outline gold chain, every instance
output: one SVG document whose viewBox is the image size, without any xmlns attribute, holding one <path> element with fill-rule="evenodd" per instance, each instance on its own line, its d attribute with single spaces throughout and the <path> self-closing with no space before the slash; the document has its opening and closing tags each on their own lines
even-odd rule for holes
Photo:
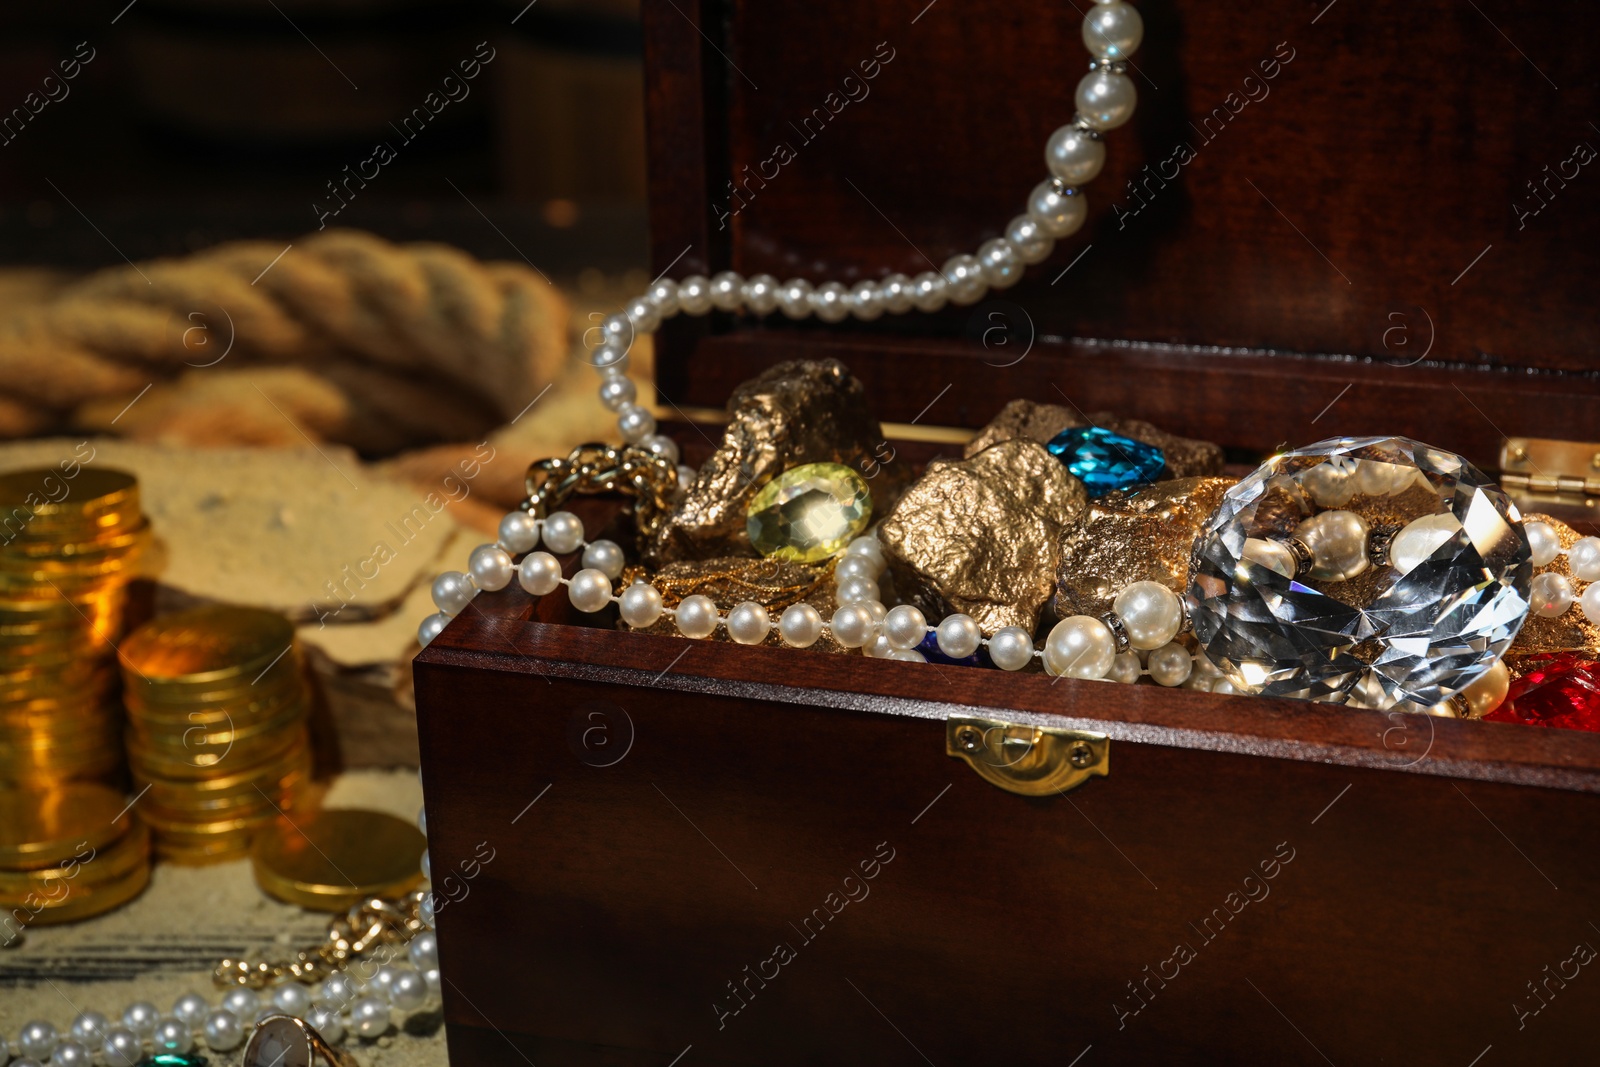
<svg viewBox="0 0 1600 1067">
<path fill-rule="evenodd" d="M 578 446 L 565 458 L 547 458 L 530 464 L 524 477 L 528 498 L 521 507 L 538 518 L 544 518 L 551 509 L 558 508 L 574 495 L 620 492 L 636 497 L 635 520 L 641 540 L 650 539 L 665 520 L 678 484 L 676 464 L 642 446 L 630 445 L 619 448 L 601 443 L 590 443 Z"/>
<path fill-rule="evenodd" d="M 293 958 L 224 958 L 213 971 L 213 983 L 219 987 L 241 986 L 259 990 L 286 978 L 307 983 L 321 980 L 343 969 L 378 945 L 404 944 L 425 927 L 418 912 L 426 892 L 415 891 L 397 899 L 369 898 L 329 921 L 326 938 L 321 944 L 297 952 Z"/>
</svg>

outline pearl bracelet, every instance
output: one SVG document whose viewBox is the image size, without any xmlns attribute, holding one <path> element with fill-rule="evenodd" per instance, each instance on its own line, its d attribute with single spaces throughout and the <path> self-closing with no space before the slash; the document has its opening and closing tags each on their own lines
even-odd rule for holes
<svg viewBox="0 0 1600 1067">
<path fill-rule="evenodd" d="M 1531 560 L 1535 567 L 1545 567 L 1564 554 L 1574 577 L 1590 583 L 1580 598 L 1576 595 L 1572 583 L 1566 576 L 1552 572 L 1537 575 L 1531 582 L 1529 605 L 1532 613 L 1545 618 L 1555 618 L 1564 614 L 1577 602 L 1588 621 L 1600 625 L 1600 537 L 1585 536 L 1566 549 L 1562 549 L 1556 530 L 1546 523 L 1536 521 L 1523 524 L 1531 549 Z"/>
</svg>

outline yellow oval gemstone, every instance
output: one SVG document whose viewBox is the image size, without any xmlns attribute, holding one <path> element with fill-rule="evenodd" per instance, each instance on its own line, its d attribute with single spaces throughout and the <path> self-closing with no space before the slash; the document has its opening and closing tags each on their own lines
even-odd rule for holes
<svg viewBox="0 0 1600 1067">
<path fill-rule="evenodd" d="M 811 564 L 832 557 L 866 529 L 872 515 L 871 495 L 864 479 L 849 467 L 835 463 L 824 462 L 796 466 L 771 481 L 758 492 L 747 509 L 747 530 L 752 546 L 762 555 Z"/>
</svg>

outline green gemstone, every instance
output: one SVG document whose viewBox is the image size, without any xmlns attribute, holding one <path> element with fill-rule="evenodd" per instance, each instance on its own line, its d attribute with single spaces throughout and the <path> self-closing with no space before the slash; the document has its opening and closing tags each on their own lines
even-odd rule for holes
<svg viewBox="0 0 1600 1067">
<path fill-rule="evenodd" d="M 870 521 L 872 511 L 870 491 L 863 477 L 842 464 L 824 462 L 803 465 L 790 469 L 764 486 L 756 495 L 747 509 L 747 531 L 752 545 L 761 555 L 811 564 L 832 557 L 863 532 Z"/>
<path fill-rule="evenodd" d="M 208 1063 L 207 1059 L 195 1054 L 157 1053 L 145 1057 L 140 1063 L 139 1067 L 205 1067 Z"/>
</svg>

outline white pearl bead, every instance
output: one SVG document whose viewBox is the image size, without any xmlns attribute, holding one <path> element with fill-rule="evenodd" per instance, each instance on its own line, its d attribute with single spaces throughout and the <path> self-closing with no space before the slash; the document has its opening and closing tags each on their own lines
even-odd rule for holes
<svg viewBox="0 0 1600 1067">
<path fill-rule="evenodd" d="M 787 645 L 798 648 L 807 648 L 814 644 L 821 635 L 823 624 L 820 614 L 815 607 L 807 603 L 797 603 L 788 607 L 781 615 L 778 625 L 780 636 Z"/>
<path fill-rule="evenodd" d="M 1600 624 L 1600 580 L 1588 585 L 1581 598 L 1580 605 L 1585 616 L 1591 623 Z"/>
<path fill-rule="evenodd" d="M 1394 537 L 1390 543 L 1388 554 L 1390 565 L 1401 575 L 1408 574 L 1461 531 L 1461 525 L 1450 512 L 1421 517 L 1408 523 Z"/>
<path fill-rule="evenodd" d="M 561 563 L 550 553 L 541 551 L 530 553 L 518 565 L 518 578 L 520 586 L 528 593 L 539 596 L 547 595 L 552 592 L 559 586 L 562 575 Z"/>
<path fill-rule="evenodd" d="M 659 591 L 647 583 L 637 583 L 624 590 L 619 599 L 619 613 L 623 621 L 629 626 L 640 629 L 647 628 L 655 624 L 663 613 L 663 600 Z"/>
<path fill-rule="evenodd" d="M 603 343 L 591 351 L 588 362 L 598 371 L 603 373 L 623 374 L 627 369 L 630 361 L 625 348 L 607 343 Z"/>
<path fill-rule="evenodd" d="M 408 957 L 419 972 L 438 967 L 439 963 L 437 937 L 433 932 L 423 931 L 415 936 L 407 947 Z"/>
<path fill-rule="evenodd" d="M 656 433 L 645 438 L 640 444 L 649 451 L 675 465 L 680 458 L 680 452 L 678 444 L 670 437 L 660 433 Z"/>
<path fill-rule="evenodd" d="M 407 970 L 397 975 L 388 990 L 388 997 L 393 1007 L 403 1012 L 412 1012 L 422 1007 L 427 1001 L 429 993 L 425 980 L 417 971 Z"/>
<path fill-rule="evenodd" d="M 716 605 L 708 596 L 696 594 L 683 599 L 677 607 L 675 618 L 677 628 L 683 636 L 700 639 L 710 636 L 715 630 L 720 620 Z"/>
<path fill-rule="evenodd" d="M 58 1044 L 48 1061 L 50 1067 L 93 1067 L 93 1055 L 89 1047 L 76 1040 L 64 1040 Z M 179 1020 L 170 1020 L 177 1026 L 184 1026 Z"/>
<path fill-rule="evenodd" d="M 1368 553 L 1368 524 L 1359 514 L 1343 510 L 1323 511 L 1303 521 L 1296 529 L 1295 536 L 1309 548 L 1313 557 L 1311 577 L 1329 581 L 1346 581 L 1365 571 L 1370 564 Z"/>
<path fill-rule="evenodd" d="M 872 635 L 878 625 L 867 608 L 859 603 L 838 608 L 833 614 L 830 625 L 834 638 L 845 648 L 857 648 L 864 644 Z"/>
<path fill-rule="evenodd" d="M 551 553 L 561 555 L 576 551 L 583 542 L 585 533 L 582 522 L 577 516 L 570 512 L 559 511 L 549 515 L 543 522 L 543 536 L 545 544 Z"/>
<path fill-rule="evenodd" d="M 1172 641 L 1182 626 L 1183 614 L 1181 601 L 1173 591 L 1158 582 L 1140 581 L 1125 587 L 1114 600 L 1113 609 L 1122 622 L 1131 648 L 1146 651 L 1156 649 Z"/>
<path fill-rule="evenodd" d="M 925 639 L 928 631 L 928 624 L 922 611 L 911 605 L 900 605 L 889 610 L 882 624 L 883 632 L 893 646 L 899 649 L 913 649 Z"/>
<path fill-rule="evenodd" d="M 425 808 L 419 808 L 416 820 L 416 824 L 421 832 L 425 835 L 427 831 L 426 822 L 426 812 Z"/>
<path fill-rule="evenodd" d="M 1549 566 L 1560 553 L 1561 548 L 1559 538 L 1554 528 L 1547 523 L 1535 521 L 1525 523 L 1525 531 L 1530 545 L 1533 567 Z"/>
<path fill-rule="evenodd" d="M 374 995 L 387 999 L 389 990 L 401 972 L 400 968 L 391 964 L 387 964 L 379 968 L 371 981 L 369 991 Z"/>
<path fill-rule="evenodd" d="M 1034 653 L 1031 634 L 1019 627 L 1007 626 L 1001 628 L 989 639 L 988 648 L 990 659 L 996 666 L 1009 671 L 1019 670 L 1029 665 Z"/>
<path fill-rule="evenodd" d="M 743 283 L 742 292 L 743 303 L 748 310 L 757 315 L 766 315 L 778 309 L 780 283 L 773 275 L 763 273 L 749 278 Z"/>
<path fill-rule="evenodd" d="M 578 571 L 570 581 L 568 592 L 569 599 L 575 609 L 581 612 L 594 612 L 602 610 L 611 600 L 611 580 L 603 571 L 593 568 L 585 568 Z"/>
<path fill-rule="evenodd" d="M 510 554 L 496 544 L 486 544 L 475 548 L 469 557 L 468 571 L 479 589 L 487 591 L 498 591 L 509 585 L 514 573 L 514 565 Z"/>
<path fill-rule="evenodd" d="M 538 524 L 528 512 L 519 510 L 508 513 L 500 522 L 498 529 L 498 541 L 509 551 L 514 554 L 521 554 L 531 550 L 537 546 L 539 538 Z"/>
<path fill-rule="evenodd" d="M 827 282 L 813 290 L 809 297 L 811 309 L 821 321 L 833 323 L 841 321 L 850 313 L 846 300 L 847 291 L 840 282 Z"/>
<path fill-rule="evenodd" d="M 1161 685 L 1171 687 L 1180 685 L 1188 679 L 1193 669 L 1192 657 L 1186 648 L 1176 643 L 1171 643 L 1151 651 L 1147 658 L 1147 668 L 1153 680 Z"/>
<path fill-rule="evenodd" d="M 885 659 L 892 658 L 896 649 L 880 631 L 876 631 L 861 647 L 862 653 L 866 658 Z"/>
<path fill-rule="evenodd" d="M 1095 57 L 1116 61 L 1126 59 L 1140 46 L 1143 32 L 1142 18 L 1136 8 L 1124 2 L 1099 3 L 1090 10 L 1083 23 L 1082 36 L 1085 46 Z"/>
<path fill-rule="evenodd" d="M 337 1045 L 345 1036 L 345 1027 L 338 1011 L 321 1005 L 313 1007 L 304 1020 L 323 1037 L 328 1044 Z"/>
<path fill-rule="evenodd" d="M 418 906 L 418 918 L 424 926 L 431 929 L 435 926 L 435 911 L 436 907 L 433 894 L 429 893 L 423 897 Z"/>
<path fill-rule="evenodd" d="M 1568 563 L 1574 577 L 1584 581 L 1600 581 L 1600 537 L 1587 536 L 1578 540 L 1567 551 Z"/>
<path fill-rule="evenodd" d="M 431 995 L 438 1000 L 442 997 L 442 981 L 439 968 L 435 967 L 424 971 L 423 975 Z"/>
<path fill-rule="evenodd" d="M 1087 198 L 1080 192 L 1070 190 L 1065 194 L 1058 192 L 1052 182 L 1047 180 L 1038 184 L 1030 194 L 1027 206 L 1028 215 L 1038 224 L 1042 232 L 1053 239 L 1060 239 L 1071 235 L 1082 226 L 1087 214 Z"/>
<path fill-rule="evenodd" d="M 885 310 L 885 298 L 877 283 L 869 280 L 860 282 L 851 288 L 849 304 L 852 315 L 858 320 L 871 321 L 880 318 Z"/>
<path fill-rule="evenodd" d="M 981 645 L 982 633 L 976 621 L 966 614 L 956 613 L 948 616 L 939 623 L 936 629 L 936 642 L 940 651 L 947 656 L 958 659 L 963 659 L 974 654 Z"/>
<path fill-rule="evenodd" d="M 653 282 L 645 296 L 656 306 L 658 315 L 664 320 L 675 317 L 679 311 L 678 285 L 675 280 L 663 278 Z"/>
<path fill-rule="evenodd" d="M 637 387 L 631 379 L 621 375 L 605 377 L 597 392 L 604 407 L 614 412 L 632 404 L 637 396 Z"/>
<path fill-rule="evenodd" d="M 1218 678 L 1211 681 L 1209 687 L 1209 692 L 1220 694 L 1236 694 L 1240 691 L 1233 683 L 1226 678 Z"/>
<path fill-rule="evenodd" d="M 909 649 L 891 648 L 890 652 L 883 658 L 900 661 L 926 663 L 926 657 L 919 651 L 915 649 Z"/>
<path fill-rule="evenodd" d="M 1574 592 L 1570 581 L 1563 575 L 1551 571 L 1535 576 L 1532 581 L 1529 600 L 1530 610 L 1539 617 L 1552 618 L 1558 617 L 1568 612 L 1574 601 Z"/>
<path fill-rule="evenodd" d="M 77 1015 L 71 1024 L 70 1029 L 71 1036 L 76 1040 L 93 1048 L 99 1047 L 111 1026 L 109 1019 L 102 1013 L 89 1009 Z M 193 998 L 198 999 L 203 1009 L 204 999 L 191 992 L 180 997 L 174 1008 L 174 1013 L 184 1017 L 179 1008 Z M 6 1059 L 5 1052 L 0 1048 L 0 1064 Z"/>
<path fill-rule="evenodd" d="M 803 279 L 795 278 L 784 282 L 777 293 L 779 308 L 786 317 L 796 320 L 804 319 L 810 315 L 812 310 L 810 300 L 812 288 L 809 282 Z"/>
<path fill-rule="evenodd" d="M 192 992 L 181 995 L 175 1000 L 171 1012 L 172 1016 L 180 1020 L 193 1029 L 203 1024 L 204 1018 L 210 1008 L 204 997 Z M 75 1031 L 73 1036 L 78 1036 Z"/>
<path fill-rule="evenodd" d="M 1079 187 L 1094 179 L 1101 172 L 1106 156 L 1106 143 L 1091 132 L 1073 123 L 1056 129 L 1045 147 L 1045 159 L 1049 172 L 1069 187 Z"/>
<path fill-rule="evenodd" d="M 321 1003 L 341 1009 L 355 999 L 359 992 L 357 984 L 346 972 L 336 972 L 323 981 L 319 988 L 316 1000 Z"/>
<path fill-rule="evenodd" d="M 429 854 L 425 850 L 420 860 L 420 869 L 424 879 L 431 881 L 431 859 Z M 381 970 L 379 977 L 383 977 L 383 973 Z"/>
<path fill-rule="evenodd" d="M 600 327 L 603 343 L 612 344 L 626 351 L 631 347 L 635 334 L 633 323 L 626 313 L 615 313 L 603 319 Z"/>
<path fill-rule="evenodd" d="M 1251 564 L 1265 568 L 1287 578 L 1294 578 L 1297 567 L 1297 559 L 1287 546 L 1279 542 L 1262 538 L 1247 538 L 1244 542 L 1240 555 L 1241 559 Z"/>
<path fill-rule="evenodd" d="M 1460 695 L 1468 702 L 1468 713 L 1466 717 L 1480 718 L 1496 709 L 1503 701 L 1509 691 L 1510 677 L 1509 672 L 1502 660 L 1496 659 L 1490 668 L 1462 690 Z"/>
<path fill-rule="evenodd" d="M 436 606 L 443 612 L 452 616 L 461 613 L 477 594 L 478 590 L 468 579 L 464 573 L 453 571 L 441 573 L 432 584 L 432 598 Z"/>
<path fill-rule="evenodd" d="M 880 626 L 887 615 L 888 608 L 879 600 L 862 601 L 860 605 L 866 607 L 871 615 L 874 623 Z"/>
<path fill-rule="evenodd" d="M 221 1001 L 221 1007 L 229 1011 L 241 1019 L 253 1018 L 261 1006 L 258 994 L 253 990 L 243 987 L 237 987 L 226 992 Z"/>
<path fill-rule="evenodd" d="M 144 1053 L 141 1037 L 125 1027 L 116 1027 L 107 1033 L 101 1049 L 103 1059 L 109 1067 L 135 1067 L 142 1060 Z"/>
<path fill-rule="evenodd" d="M 303 1018 L 313 1002 L 310 988 L 296 982 L 291 981 L 280 984 L 273 990 L 271 998 L 273 1006 L 283 1013 Z"/>
<path fill-rule="evenodd" d="M 615 580 L 620 576 L 625 566 L 625 558 L 622 548 L 613 541 L 603 539 L 590 543 L 584 550 L 581 557 L 581 563 L 584 568 L 590 568 L 603 572 L 608 579 Z"/>
<path fill-rule="evenodd" d="M 657 431 L 657 420 L 648 410 L 636 404 L 629 404 L 618 410 L 618 431 L 623 440 L 630 444 L 638 444 Z"/>
<path fill-rule="evenodd" d="M 835 593 L 835 600 L 838 604 L 847 605 L 879 600 L 881 593 L 877 582 L 871 578 L 856 576 L 846 578 L 838 582 Z"/>
<path fill-rule="evenodd" d="M 23 1055 L 41 1061 L 47 1060 L 59 1042 L 59 1035 L 53 1023 L 42 1020 L 32 1020 L 24 1024 L 19 1033 L 17 1044 L 18 1051 Z M 146 1004 L 150 1011 L 154 1013 L 154 1007 Z"/>
<path fill-rule="evenodd" d="M 988 288 L 982 265 L 975 256 L 962 254 L 953 256 L 945 262 L 941 271 L 946 283 L 946 292 L 950 302 L 959 305 L 970 305 L 982 298 Z"/>
<path fill-rule="evenodd" d="M 879 286 L 885 310 L 892 314 L 902 314 L 911 310 L 914 304 L 911 279 L 904 274 L 896 272 L 883 278 Z"/>
<path fill-rule="evenodd" d="M 152 1048 L 155 1053 L 183 1054 L 193 1048 L 193 1038 L 188 1026 L 179 1019 L 170 1018 L 157 1021 L 152 1033 Z"/>
<path fill-rule="evenodd" d="M 694 468 L 680 463 L 677 470 L 679 488 L 686 491 L 693 483 L 696 476 L 696 472 Z"/>
<path fill-rule="evenodd" d="M 1024 264 L 1032 265 L 1042 262 L 1050 256 L 1054 249 L 1055 240 L 1045 233 L 1039 222 L 1026 213 L 1013 218 L 1007 226 L 1006 237 L 1017 251 L 1019 257 Z"/>
<path fill-rule="evenodd" d="M 1329 460 L 1308 469 L 1299 476 L 1299 485 L 1311 495 L 1315 502 L 1324 507 L 1343 507 L 1355 495 L 1356 483 L 1352 470 L 1335 461 Z"/>
<path fill-rule="evenodd" d="M 737 605 L 729 612 L 726 623 L 729 634 L 734 642 L 746 645 L 754 645 L 763 643 L 771 629 L 771 620 L 767 609 L 758 602 L 746 601 Z"/>
<path fill-rule="evenodd" d="M 729 311 L 737 310 L 742 303 L 744 279 L 737 272 L 725 271 L 719 273 L 712 278 L 709 285 L 709 293 L 713 307 L 720 310 Z"/>
<path fill-rule="evenodd" d="M 678 296 L 680 309 L 687 314 L 696 316 L 703 315 L 710 311 L 713 305 L 711 296 L 709 280 L 702 275 L 692 275 L 679 281 Z"/>
<path fill-rule="evenodd" d="M 851 554 L 847 552 L 839 558 L 834 571 L 835 579 L 839 581 L 850 578 L 859 577 L 875 581 L 882 572 L 882 567 L 872 557 L 862 554 Z"/>
<path fill-rule="evenodd" d="M 1075 93 L 1076 108 L 1087 124 L 1100 131 L 1105 131 L 1124 125 L 1133 114 L 1137 99 L 1137 91 L 1133 82 L 1127 76 L 1109 71 L 1092 71 L 1080 80 Z"/>
<path fill-rule="evenodd" d="M 946 282 L 943 275 L 930 271 L 917 274 L 911 283 L 913 303 L 918 310 L 927 313 L 936 312 L 943 308 L 949 298 Z"/>
<path fill-rule="evenodd" d="M 128 1006 L 124 1011 L 122 1018 L 123 1025 L 143 1038 L 149 1038 L 161 1016 L 155 1005 L 147 1001 L 139 1001 Z M 51 1045 L 54 1046 L 54 1039 L 52 1035 Z"/>
<path fill-rule="evenodd" d="M 1142 666 L 1136 653 L 1130 651 L 1118 654 L 1114 659 L 1111 668 L 1105 677 L 1109 680 L 1121 684 L 1135 684 L 1142 673 Z"/>
<path fill-rule="evenodd" d="M 1116 641 L 1110 629 L 1098 619 L 1083 615 L 1066 618 L 1057 623 L 1048 636 L 1044 650 L 1044 661 L 1047 671 L 1053 675 L 1092 679 L 1103 678 L 1110 670 L 1116 655 Z"/>
<path fill-rule="evenodd" d="M 633 329 L 632 337 L 636 337 L 651 333 L 659 327 L 661 319 L 657 306 L 646 297 L 640 297 L 629 301 L 625 306 L 624 313 Z"/>
<path fill-rule="evenodd" d="M 391 1009 L 387 1001 L 371 996 L 359 998 L 350 1008 L 350 1028 L 361 1037 L 375 1038 L 385 1033 L 391 1026 Z"/>
<path fill-rule="evenodd" d="M 1020 281 L 1026 267 L 1016 247 L 1007 238 L 995 238 L 986 242 L 978 248 L 977 258 L 988 285 L 996 289 L 1006 289 Z"/>
<path fill-rule="evenodd" d="M 204 1020 L 202 1031 L 206 1044 L 215 1051 L 229 1051 L 243 1042 L 244 1028 L 238 1016 L 226 1009 L 216 1009 L 207 1014 Z"/>
<path fill-rule="evenodd" d="M 880 541 L 873 533 L 854 538 L 846 547 L 845 552 L 846 557 L 863 556 L 875 562 L 880 574 L 888 562 Z"/>
</svg>

